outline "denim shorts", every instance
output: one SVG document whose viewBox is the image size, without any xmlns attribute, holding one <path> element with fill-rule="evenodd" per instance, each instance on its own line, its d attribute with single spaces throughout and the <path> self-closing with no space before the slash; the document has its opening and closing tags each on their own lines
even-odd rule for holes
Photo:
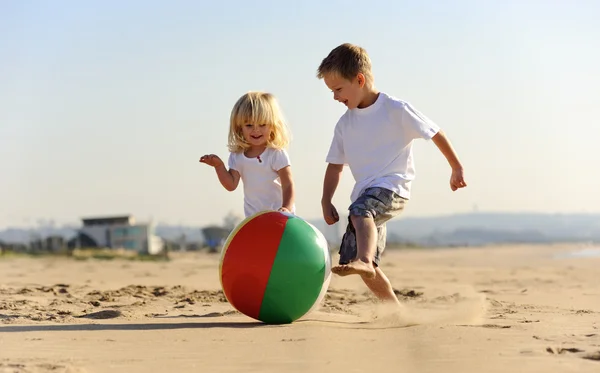
<svg viewBox="0 0 600 373">
<path fill-rule="evenodd" d="M 357 258 L 357 251 L 356 232 L 352 223 L 351 216 L 353 215 L 373 218 L 377 229 L 377 247 L 375 257 L 373 262 L 375 266 L 378 266 L 383 252 L 385 248 L 387 232 L 386 227 L 386 222 L 394 217 L 398 216 L 404 209 L 407 200 L 390 190 L 378 187 L 373 187 L 365 190 L 349 207 L 349 215 L 347 228 L 342 240 L 339 252 L 340 255 L 339 264 L 347 264 Z"/>
</svg>

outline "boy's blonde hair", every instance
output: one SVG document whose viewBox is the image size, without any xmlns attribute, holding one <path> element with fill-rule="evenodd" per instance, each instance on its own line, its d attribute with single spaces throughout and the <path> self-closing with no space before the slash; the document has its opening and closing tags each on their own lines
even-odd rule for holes
<svg viewBox="0 0 600 373">
<path fill-rule="evenodd" d="M 373 77 L 371 60 L 365 49 L 356 45 L 348 43 L 344 43 L 333 49 L 328 56 L 323 59 L 317 71 L 317 78 L 321 79 L 326 75 L 332 73 L 339 74 L 343 79 L 352 80 L 360 73 L 364 75 L 368 86 L 373 85 Z"/>
<path fill-rule="evenodd" d="M 278 149 L 284 149 L 289 145 L 290 139 L 290 134 L 275 96 L 266 92 L 261 92 L 251 91 L 241 96 L 235 104 L 232 110 L 230 118 L 230 126 L 228 144 L 229 151 L 234 152 L 241 152 L 246 150 L 250 146 L 243 137 L 242 126 L 249 124 L 267 124 L 271 126 L 271 133 L 267 142 L 267 146 Z"/>
</svg>

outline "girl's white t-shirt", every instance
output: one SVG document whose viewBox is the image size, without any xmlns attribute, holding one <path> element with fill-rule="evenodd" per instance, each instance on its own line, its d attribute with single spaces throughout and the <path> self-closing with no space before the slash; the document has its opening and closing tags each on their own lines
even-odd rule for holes
<svg viewBox="0 0 600 373">
<path fill-rule="evenodd" d="M 244 155 L 243 152 L 235 153 L 230 153 L 228 164 L 230 169 L 234 169 L 240 173 L 243 185 L 244 197 L 244 212 L 246 217 L 265 210 L 278 210 L 282 205 L 282 189 L 280 180 L 277 172 L 283 168 L 291 165 L 290 159 L 286 150 L 281 149 L 266 148 L 264 152 L 257 157 L 250 158 Z M 295 206 L 292 212 L 295 213 Z"/>
</svg>

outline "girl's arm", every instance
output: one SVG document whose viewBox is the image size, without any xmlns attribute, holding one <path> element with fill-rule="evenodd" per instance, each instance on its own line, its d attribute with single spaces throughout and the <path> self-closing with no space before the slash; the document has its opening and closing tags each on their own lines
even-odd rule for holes
<svg viewBox="0 0 600 373">
<path fill-rule="evenodd" d="M 223 163 L 222 165 L 215 167 L 216 172 L 219 180 L 222 185 L 226 190 L 231 191 L 235 190 L 239 184 L 240 176 L 239 172 L 233 169 L 227 170 Z"/>
<path fill-rule="evenodd" d="M 286 211 L 291 212 L 294 204 L 295 196 L 295 189 L 291 170 L 291 166 L 286 166 L 277 172 L 279 176 L 281 182 L 282 188 L 282 208 L 288 210 Z"/>
<path fill-rule="evenodd" d="M 212 166 L 215 170 L 217 174 L 219 180 L 222 185 L 226 190 L 231 191 L 235 190 L 239 184 L 240 176 L 239 172 L 235 170 L 227 170 L 222 160 L 216 155 L 212 154 L 208 154 L 201 157 L 199 162 Z"/>
</svg>

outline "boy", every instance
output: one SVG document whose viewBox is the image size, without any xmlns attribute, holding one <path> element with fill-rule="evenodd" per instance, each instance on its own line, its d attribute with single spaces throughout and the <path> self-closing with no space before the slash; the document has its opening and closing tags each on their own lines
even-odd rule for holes
<svg viewBox="0 0 600 373">
<path fill-rule="evenodd" d="M 374 85 L 370 58 L 364 49 L 346 42 L 332 50 L 319 66 L 317 75 L 334 94 L 334 99 L 346 105 L 348 109 L 338 121 L 326 160 L 328 164 L 324 179 L 322 201 L 323 216 L 327 224 L 335 224 L 340 218 L 331 200 L 339 182 L 344 165 L 348 165 L 355 180 L 355 185 L 351 195 L 348 225 L 341 244 L 339 265 L 332 268 L 332 272 L 341 276 L 359 274 L 367 286 L 380 300 L 399 302 L 388 279 L 379 267 L 380 258 L 386 244 L 386 222 L 401 213 L 410 196 L 410 186 L 414 176 L 412 141 L 419 138 L 431 139 L 446 158 L 451 167 L 450 187 L 453 191 L 466 186 L 462 166 L 449 141 L 438 126 L 406 102 L 377 91 Z"/>
</svg>

